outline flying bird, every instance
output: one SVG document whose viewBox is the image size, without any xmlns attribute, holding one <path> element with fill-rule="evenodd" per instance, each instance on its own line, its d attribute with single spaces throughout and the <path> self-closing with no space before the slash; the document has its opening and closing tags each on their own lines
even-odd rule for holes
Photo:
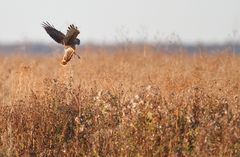
<svg viewBox="0 0 240 157">
<path fill-rule="evenodd" d="M 47 22 L 43 22 L 42 25 L 43 27 L 52 39 L 56 41 L 58 43 L 63 45 L 64 46 L 64 50 L 65 52 L 63 58 L 61 62 L 62 65 L 66 65 L 71 59 L 73 55 L 76 55 L 80 60 L 80 56 L 76 53 L 76 45 L 80 45 L 80 41 L 77 37 L 80 32 L 77 27 L 72 24 L 68 27 L 66 35 L 65 35 L 60 31 L 58 30 L 52 25 Z"/>
</svg>

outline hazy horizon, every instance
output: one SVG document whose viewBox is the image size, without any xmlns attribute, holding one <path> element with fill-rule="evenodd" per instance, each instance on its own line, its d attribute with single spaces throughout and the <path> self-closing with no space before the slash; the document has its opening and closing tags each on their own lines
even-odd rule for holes
<svg viewBox="0 0 240 157">
<path fill-rule="evenodd" d="M 73 23 L 79 27 L 81 32 L 80 37 L 82 43 L 91 42 L 105 43 L 128 40 L 137 41 L 149 41 L 160 40 L 164 41 L 171 40 L 178 40 L 184 43 L 194 43 L 198 42 L 211 43 L 216 43 L 231 40 L 240 41 L 240 12 L 238 7 L 240 4 L 239 0 L 213 0 L 209 1 L 205 0 L 200 1 L 194 0 L 171 0 L 167 1 L 161 0 L 151 0 L 147 1 L 139 0 L 130 0 L 114 1 L 108 0 L 98 1 L 96 0 L 82 1 L 73 0 L 69 1 L 56 0 L 48 1 L 47 0 L 37 1 L 25 0 L 21 1 L 10 0 L 2 2 L 0 7 L 1 11 L 0 18 L 5 22 L 1 25 L 0 34 L 0 43 L 9 43 L 29 41 L 34 42 L 54 42 L 46 33 L 41 26 L 42 21 L 47 21 L 55 26 L 56 28 L 65 33 L 68 25 Z"/>
</svg>

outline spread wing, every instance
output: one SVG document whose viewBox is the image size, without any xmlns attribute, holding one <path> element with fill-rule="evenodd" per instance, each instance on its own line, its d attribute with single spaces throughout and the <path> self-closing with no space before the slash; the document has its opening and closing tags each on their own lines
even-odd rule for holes
<svg viewBox="0 0 240 157">
<path fill-rule="evenodd" d="M 55 29 L 53 25 L 51 25 L 47 22 L 43 22 L 42 27 L 43 25 L 43 27 L 46 31 L 52 38 L 53 39 L 57 42 L 61 44 L 63 44 L 63 41 L 65 37 L 65 35 L 61 32 Z"/>
<path fill-rule="evenodd" d="M 74 43 L 74 41 L 80 32 L 77 27 L 72 24 L 72 25 L 69 26 L 65 37 L 64 39 L 64 43 L 67 45 L 70 45 Z"/>
</svg>

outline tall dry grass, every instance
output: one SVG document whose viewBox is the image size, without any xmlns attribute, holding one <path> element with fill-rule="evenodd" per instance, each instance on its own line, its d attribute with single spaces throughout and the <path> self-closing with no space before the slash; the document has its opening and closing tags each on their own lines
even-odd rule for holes
<svg viewBox="0 0 240 157">
<path fill-rule="evenodd" d="M 240 56 L 226 52 L 211 54 L 206 53 L 188 54 L 183 52 L 175 53 L 156 53 L 150 49 L 146 49 L 144 54 L 133 49 L 125 50 L 116 49 L 114 53 L 104 49 L 98 49 L 93 52 L 90 48 L 83 50 L 81 60 L 75 58 L 66 66 L 60 66 L 61 56 L 54 54 L 45 56 L 27 55 L 4 55 L 0 57 L 0 152 L 0 156 L 200 156 L 240 156 Z"/>
</svg>

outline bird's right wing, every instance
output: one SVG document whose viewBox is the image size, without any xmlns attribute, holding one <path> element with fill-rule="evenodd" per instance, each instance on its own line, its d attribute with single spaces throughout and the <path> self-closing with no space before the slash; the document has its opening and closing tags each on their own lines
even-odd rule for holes
<svg viewBox="0 0 240 157">
<path fill-rule="evenodd" d="M 72 25 L 69 26 L 65 37 L 64 39 L 64 43 L 68 45 L 70 44 L 71 45 L 74 41 L 80 32 L 77 27 L 72 24 Z"/>
<path fill-rule="evenodd" d="M 43 27 L 46 31 L 52 38 L 53 39 L 57 42 L 61 44 L 63 44 L 63 40 L 65 37 L 65 35 L 61 32 L 55 29 L 53 25 L 52 25 L 47 22 L 43 22 L 42 27 L 43 25 Z"/>
</svg>

